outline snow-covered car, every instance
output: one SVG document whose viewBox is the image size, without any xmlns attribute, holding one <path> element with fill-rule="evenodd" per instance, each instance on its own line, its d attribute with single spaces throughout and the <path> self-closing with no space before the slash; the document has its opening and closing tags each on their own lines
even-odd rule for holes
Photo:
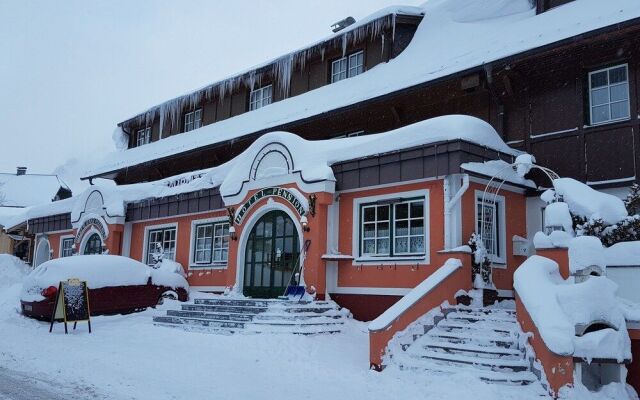
<svg viewBox="0 0 640 400">
<path fill-rule="evenodd" d="M 24 315 L 39 319 L 50 320 L 55 304 L 59 282 L 74 278 L 87 282 L 91 315 L 102 315 L 128 313 L 142 310 L 162 302 L 165 297 L 184 301 L 188 300 L 188 284 L 178 263 L 166 260 L 154 268 L 127 257 L 108 255 L 81 255 L 50 260 L 37 267 L 24 279 L 21 297 L 21 310 Z"/>
</svg>

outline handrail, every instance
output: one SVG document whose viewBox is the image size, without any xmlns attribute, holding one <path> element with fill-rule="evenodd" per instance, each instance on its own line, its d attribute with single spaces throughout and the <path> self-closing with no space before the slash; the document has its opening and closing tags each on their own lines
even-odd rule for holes
<svg viewBox="0 0 640 400">
<path fill-rule="evenodd" d="M 388 329 L 391 325 L 414 305 L 423 298 L 428 295 L 447 278 L 457 270 L 463 266 L 462 261 L 455 258 L 450 258 L 438 269 L 378 317 L 369 324 L 368 328 L 370 332 L 382 331 Z"/>
</svg>

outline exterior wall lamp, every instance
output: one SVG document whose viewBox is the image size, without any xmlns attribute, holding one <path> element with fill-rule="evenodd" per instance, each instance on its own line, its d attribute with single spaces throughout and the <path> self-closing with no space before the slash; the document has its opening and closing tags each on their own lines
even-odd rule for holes
<svg viewBox="0 0 640 400">
<path fill-rule="evenodd" d="M 306 216 L 304 215 L 303 215 L 300 220 L 301 225 L 304 232 L 309 232 L 310 230 L 310 228 L 308 224 L 308 220 Z"/>
<path fill-rule="evenodd" d="M 229 229 L 229 235 L 231 240 L 236 241 L 237 239 L 237 235 L 234 226 L 230 226 Z"/>
<path fill-rule="evenodd" d="M 235 241 L 237 240 L 237 236 L 236 231 L 234 225 L 235 208 L 233 207 L 228 207 L 227 210 L 228 214 L 229 226 L 229 235 L 231 240 Z"/>
</svg>

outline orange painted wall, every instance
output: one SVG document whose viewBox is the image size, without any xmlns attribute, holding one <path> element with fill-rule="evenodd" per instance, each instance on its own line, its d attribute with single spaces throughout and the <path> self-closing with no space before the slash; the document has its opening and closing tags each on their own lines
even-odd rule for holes
<svg viewBox="0 0 640 400">
<path fill-rule="evenodd" d="M 195 269 L 190 271 L 188 268 L 190 251 L 191 235 L 191 222 L 195 220 L 223 217 L 227 215 L 226 210 L 217 210 L 219 211 L 153 220 L 138 222 L 132 225 L 130 253 L 131 258 L 144 262 L 144 252 L 145 228 L 151 226 L 177 223 L 176 261 L 180 263 L 188 274 L 188 280 L 190 285 L 197 286 L 223 286 L 227 285 L 227 269 Z"/>
<path fill-rule="evenodd" d="M 506 269 L 493 268 L 493 280 L 495 285 L 498 289 L 513 290 L 513 274 L 517 268 L 526 260 L 526 257 L 513 255 L 513 244 L 512 239 L 514 235 L 526 237 L 526 197 L 522 194 L 509 191 L 503 189 L 498 193 L 505 198 L 505 221 L 506 233 L 505 237 L 506 247 Z M 476 228 L 475 202 L 476 190 L 480 191 L 484 191 L 485 185 L 472 182 L 462 198 L 462 235 L 463 243 L 467 242 Z"/>
<path fill-rule="evenodd" d="M 437 252 L 443 249 L 444 243 L 444 218 L 443 209 L 444 197 L 442 180 L 437 180 L 397 186 L 365 190 L 340 194 L 339 217 L 340 221 L 338 250 L 342 254 L 353 254 L 353 233 L 354 200 L 363 197 L 383 195 L 399 192 L 419 190 L 429 190 L 429 224 L 428 228 L 429 236 L 429 264 L 397 265 L 392 262 L 382 262 L 377 265 L 368 264 L 356 265 L 350 260 L 339 260 L 338 275 L 338 285 L 344 287 L 379 287 L 412 288 L 421 282 L 434 272 L 443 262 L 442 257 Z"/>
<path fill-rule="evenodd" d="M 560 275 L 566 280 L 570 275 L 569 264 L 568 248 L 550 248 L 548 249 L 536 249 L 536 254 L 540 256 L 548 258 L 554 261 L 558 264 L 559 268 Z"/>
<path fill-rule="evenodd" d="M 561 386 L 573 384 L 573 360 L 572 356 L 564 356 L 558 355 L 550 351 L 542 339 L 540 333 L 531 318 L 531 317 L 517 294 L 516 295 L 516 310 L 518 322 L 524 332 L 531 332 L 534 334 L 528 340 L 535 352 L 537 358 L 541 363 L 550 386 L 549 390 L 556 396 Z"/>
<path fill-rule="evenodd" d="M 62 236 L 67 236 L 75 234 L 73 230 L 68 231 L 53 233 L 48 234 L 48 238 L 50 245 L 50 247 L 53 252 L 52 258 L 60 258 L 60 244 Z"/>
</svg>

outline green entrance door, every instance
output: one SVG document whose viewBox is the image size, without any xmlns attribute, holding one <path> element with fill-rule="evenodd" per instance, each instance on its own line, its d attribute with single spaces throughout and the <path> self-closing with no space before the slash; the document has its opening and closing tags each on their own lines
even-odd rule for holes
<svg viewBox="0 0 640 400">
<path fill-rule="evenodd" d="M 244 285 L 243 292 L 245 296 L 260 298 L 273 298 L 283 295 L 297 262 L 300 249 L 298 233 L 291 218 L 284 211 L 271 211 L 260 218 L 255 224 L 250 234 L 246 245 L 244 273 Z"/>
</svg>

